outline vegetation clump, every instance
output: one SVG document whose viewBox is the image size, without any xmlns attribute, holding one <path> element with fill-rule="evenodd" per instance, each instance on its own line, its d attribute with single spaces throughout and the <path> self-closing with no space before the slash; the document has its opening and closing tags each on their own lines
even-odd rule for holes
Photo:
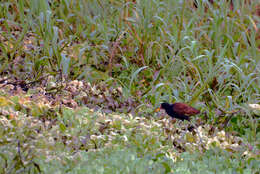
<svg viewBox="0 0 260 174">
<path fill-rule="evenodd" d="M 0 173 L 259 173 L 260 158 L 259 108 L 260 32 L 259 5 L 258 1 L 211 1 L 153 0 L 84 1 L 74 0 L 70 1 L 34 0 L 15 1 L 3 0 L 0 4 Z M 153 111 L 163 102 L 174 103 L 179 102 L 186 103 L 200 110 L 200 115 L 191 118 L 191 122 L 176 120 Z"/>
</svg>

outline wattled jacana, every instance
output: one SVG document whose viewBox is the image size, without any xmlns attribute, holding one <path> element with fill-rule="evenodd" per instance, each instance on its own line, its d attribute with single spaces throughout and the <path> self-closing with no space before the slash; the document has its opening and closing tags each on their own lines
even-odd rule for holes
<svg viewBox="0 0 260 174">
<path fill-rule="evenodd" d="M 160 107 L 161 108 L 156 109 L 156 111 L 159 111 L 160 109 L 164 109 L 169 116 L 173 118 L 176 118 L 182 120 L 186 120 L 190 121 L 190 117 L 188 116 L 192 116 L 200 113 L 200 111 L 186 104 L 182 103 L 176 103 L 172 104 L 166 103 L 162 103 Z"/>
</svg>

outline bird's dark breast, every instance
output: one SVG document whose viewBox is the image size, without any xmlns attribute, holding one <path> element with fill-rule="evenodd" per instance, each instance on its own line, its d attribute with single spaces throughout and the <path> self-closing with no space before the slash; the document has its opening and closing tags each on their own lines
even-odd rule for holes
<svg viewBox="0 0 260 174">
<path fill-rule="evenodd" d="M 179 114 L 171 110 L 166 110 L 166 113 L 173 118 L 176 118 L 182 120 L 189 120 L 191 119 L 187 116 L 182 114 Z"/>
<path fill-rule="evenodd" d="M 190 121 L 190 117 L 189 117 L 185 115 L 178 115 L 175 117 L 182 120 L 186 120 Z"/>
</svg>

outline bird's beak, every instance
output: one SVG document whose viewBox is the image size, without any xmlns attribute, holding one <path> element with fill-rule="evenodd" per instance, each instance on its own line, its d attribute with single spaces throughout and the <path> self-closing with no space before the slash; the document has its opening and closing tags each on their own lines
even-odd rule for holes
<svg viewBox="0 0 260 174">
<path fill-rule="evenodd" d="M 158 108 L 157 109 L 156 107 L 155 112 L 159 112 L 160 111 L 160 107 Z"/>
</svg>

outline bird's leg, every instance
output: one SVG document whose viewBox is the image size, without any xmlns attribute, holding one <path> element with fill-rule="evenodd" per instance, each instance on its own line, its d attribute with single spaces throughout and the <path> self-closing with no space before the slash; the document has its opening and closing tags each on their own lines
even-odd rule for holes
<svg viewBox="0 0 260 174">
<path fill-rule="evenodd" d="M 191 122 L 192 126 L 196 129 L 196 133 L 199 139 L 200 143 L 201 145 L 202 143 L 202 137 L 200 136 L 200 132 L 198 131 L 198 127 L 195 123 Z"/>
<path fill-rule="evenodd" d="M 181 138 L 182 140 L 188 131 L 188 129 L 186 125 L 185 128 L 185 133 L 181 135 Z M 182 123 L 183 125 L 185 121 L 186 122 L 184 119 L 182 122 L 180 119 L 179 122 L 181 121 Z"/>
</svg>

